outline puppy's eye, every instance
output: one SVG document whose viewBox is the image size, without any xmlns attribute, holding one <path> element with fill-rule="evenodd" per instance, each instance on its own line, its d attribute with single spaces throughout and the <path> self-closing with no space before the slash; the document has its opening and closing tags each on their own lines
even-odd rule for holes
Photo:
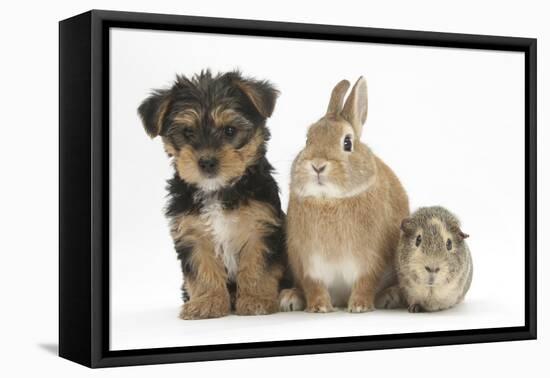
<svg viewBox="0 0 550 378">
<path fill-rule="evenodd" d="M 237 129 L 234 127 L 230 126 L 226 126 L 225 128 L 224 126 L 224 132 L 225 136 L 229 137 L 230 138 L 234 137 L 237 132 Z"/>
<path fill-rule="evenodd" d="M 418 235 L 416 239 L 415 245 L 418 247 L 421 243 L 422 242 L 422 238 L 421 235 Z"/>
<path fill-rule="evenodd" d="M 344 151 L 350 152 L 352 149 L 352 141 L 350 136 L 348 134 L 344 139 L 343 143 L 343 147 Z"/>
<path fill-rule="evenodd" d="M 183 135 L 187 138 L 192 138 L 194 136 L 194 132 L 193 128 L 189 127 L 185 127 L 183 130 Z"/>
<path fill-rule="evenodd" d="M 451 239 L 448 239 L 446 243 L 446 247 L 449 252 L 452 248 L 452 243 Z"/>
</svg>

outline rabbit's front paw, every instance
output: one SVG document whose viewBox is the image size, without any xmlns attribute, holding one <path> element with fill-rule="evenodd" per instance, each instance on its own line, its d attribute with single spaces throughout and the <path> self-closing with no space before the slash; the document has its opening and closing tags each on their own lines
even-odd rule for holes
<svg viewBox="0 0 550 378">
<path fill-rule="evenodd" d="M 365 298 L 352 298 L 349 300 L 348 307 L 348 312 L 353 313 L 361 313 L 373 311 L 375 308 L 373 302 Z"/>
<path fill-rule="evenodd" d="M 326 313 L 334 311 L 334 310 L 330 301 L 330 299 L 320 297 L 315 299 L 309 303 L 308 304 L 305 311 L 307 312 L 316 313 Z"/>
</svg>

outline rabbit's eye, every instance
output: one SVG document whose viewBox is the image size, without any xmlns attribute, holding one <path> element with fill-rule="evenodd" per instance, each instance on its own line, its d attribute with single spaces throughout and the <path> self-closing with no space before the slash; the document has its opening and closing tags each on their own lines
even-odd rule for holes
<svg viewBox="0 0 550 378">
<path fill-rule="evenodd" d="M 352 149 L 352 141 L 350 136 L 348 134 L 344 139 L 343 143 L 343 147 L 344 151 L 350 152 Z"/>
<path fill-rule="evenodd" d="M 422 238 L 421 235 L 418 235 L 416 239 L 415 245 L 418 247 L 421 243 L 422 242 Z"/>
<path fill-rule="evenodd" d="M 452 248 L 452 243 L 451 239 L 448 239 L 446 243 L 446 247 L 449 252 Z"/>
</svg>

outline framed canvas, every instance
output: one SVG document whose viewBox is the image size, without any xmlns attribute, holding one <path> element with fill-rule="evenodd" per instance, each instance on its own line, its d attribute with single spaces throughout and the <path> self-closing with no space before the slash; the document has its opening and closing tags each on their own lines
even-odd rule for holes
<svg viewBox="0 0 550 378">
<path fill-rule="evenodd" d="M 88 367 L 101 367 L 536 339 L 536 39 L 524 38 L 103 11 L 94 10 L 60 22 L 60 184 L 59 355 Z M 378 301 L 388 289 L 397 296 Z"/>
</svg>

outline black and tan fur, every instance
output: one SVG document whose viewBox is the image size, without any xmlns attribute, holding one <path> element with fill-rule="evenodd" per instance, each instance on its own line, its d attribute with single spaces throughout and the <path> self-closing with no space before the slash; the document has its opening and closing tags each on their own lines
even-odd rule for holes
<svg viewBox="0 0 550 378">
<path fill-rule="evenodd" d="M 239 315 L 269 314 L 278 311 L 277 299 L 286 264 L 284 225 L 284 214 L 281 210 L 278 187 L 272 175 L 273 169 L 265 157 L 266 144 L 270 136 L 265 121 L 273 112 L 278 92 L 269 82 L 245 78 L 237 71 L 214 75 L 205 71 L 190 78 L 179 75 L 171 88 L 156 91 L 141 104 L 138 111 L 149 137 L 161 136 L 165 150 L 172 159 L 175 170 L 174 176 L 168 183 L 169 198 L 166 213 L 170 220 L 171 232 L 184 277 L 183 291 L 184 303 L 180 315 L 182 319 L 198 319 L 219 317 L 229 314 L 232 309 Z"/>
</svg>

